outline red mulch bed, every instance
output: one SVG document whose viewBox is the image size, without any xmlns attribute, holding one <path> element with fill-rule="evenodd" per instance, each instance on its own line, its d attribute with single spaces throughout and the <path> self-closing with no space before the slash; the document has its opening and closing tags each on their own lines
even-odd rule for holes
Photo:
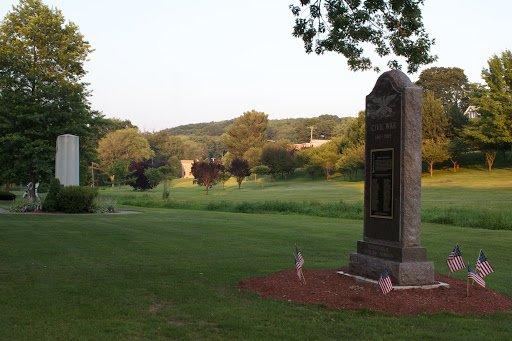
<svg viewBox="0 0 512 341">
<path fill-rule="evenodd" d="M 358 282 L 353 278 L 337 274 L 335 270 L 304 270 L 304 274 L 307 281 L 307 285 L 301 285 L 298 280 L 294 269 L 288 269 L 262 277 L 250 278 L 242 281 L 237 285 L 240 289 L 257 293 L 264 298 L 305 303 L 319 304 L 334 309 L 356 310 L 363 309 L 381 312 L 397 316 L 423 314 L 433 314 L 443 312 L 450 312 L 458 315 L 473 314 L 480 315 L 512 310 L 512 299 L 477 285 L 470 286 L 470 297 L 466 297 L 466 282 L 440 275 L 436 275 L 436 280 L 450 284 L 450 288 L 395 290 L 383 296 L 376 284 Z M 492 281 L 492 274 L 488 278 Z"/>
</svg>

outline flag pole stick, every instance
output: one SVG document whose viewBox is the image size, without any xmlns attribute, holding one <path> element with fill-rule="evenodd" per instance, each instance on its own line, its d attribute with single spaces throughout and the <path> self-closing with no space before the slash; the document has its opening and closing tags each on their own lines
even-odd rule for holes
<svg viewBox="0 0 512 341">
<path fill-rule="evenodd" d="M 467 278 L 467 293 L 466 297 L 469 297 L 469 278 Z"/>
<path fill-rule="evenodd" d="M 303 271 L 302 267 L 301 269 L 301 273 L 304 285 L 306 285 L 306 281 Z"/>
</svg>

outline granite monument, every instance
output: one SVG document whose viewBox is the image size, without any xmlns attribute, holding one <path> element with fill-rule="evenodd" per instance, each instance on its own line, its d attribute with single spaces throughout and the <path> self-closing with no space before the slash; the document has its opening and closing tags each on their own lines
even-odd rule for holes
<svg viewBox="0 0 512 341">
<path fill-rule="evenodd" d="M 55 176 L 63 186 L 79 186 L 79 137 L 74 135 L 65 134 L 57 137 L 56 147 L 55 170 Z"/>
<path fill-rule="evenodd" d="M 421 222 L 421 159 L 422 125 L 421 111 L 422 89 L 411 82 L 405 74 L 398 70 L 392 70 L 382 74 L 378 79 L 371 93 L 366 97 L 365 178 L 364 203 L 364 237 L 357 244 L 357 253 L 350 254 L 349 273 L 373 279 L 377 279 L 382 271 L 387 268 L 391 272 L 394 285 L 428 285 L 434 283 L 434 272 L 433 263 L 427 260 L 426 249 L 422 247 L 420 242 Z"/>
</svg>

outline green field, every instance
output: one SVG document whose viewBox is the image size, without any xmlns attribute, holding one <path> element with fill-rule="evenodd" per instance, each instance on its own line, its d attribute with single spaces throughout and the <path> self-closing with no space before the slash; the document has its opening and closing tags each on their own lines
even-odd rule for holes
<svg viewBox="0 0 512 341">
<path fill-rule="evenodd" d="M 135 192 L 129 187 L 105 188 L 101 190 L 102 195 L 116 197 L 119 203 L 136 206 L 178 208 L 253 213 L 297 213 L 309 215 L 355 219 L 362 219 L 363 182 L 351 182 L 335 179 L 330 181 L 299 178 L 283 181 L 258 180 L 245 182 L 240 190 L 232 178 L 224 188 L 218 184 L 206 196 L 203 188 L 193 184 L 191 179 L 174 181 L 169 201 L 162 200 L 162 186 L 146 192 Z M 512 230 L 512 169 L 497 169 L 490 173 L 486 171 L 464 169 L 455 174 L 449 171 L 438 171 L 434 177 L 424 176 L 422 182 L 422 221 L 427 222 L 478 228 Z"/>
<path fill-rule="evenodd" d="M 157 338 L 204 339 L 247 338 L 298 339 L 348 338 L 355 339 L 382 338 L 386 339 L 429 338 L 504 339 L 512 335 L 511 313 L 480 317 L 460 317 L 447 314 L 399 318 L 368 312 L 333 311 L 321 307 L 263 300 L 254 295 L 237 291 L 236 285 L 241 279 L 256 275 L 262 275 L 293 266 L 291 251 L 295 241 L 303 247 L 308 268 L 335 268 L 347 263 L 347 253 L 355 248 L 355 240 L 361 236 L 361 221 L 299 216 L 241 214 L 144 208 L 140 214 L 113 216 L 91 215 L 46 216 L 4 215 L 0 217 L 1 246 L 0 251 L 0 339 L 102 339 L 109 338 L 124 339 Z M 511 231 L 491 231 L 425 224 L 422 238 L 431 258 L 441 272 L 445 271 L 443 259 L 455 242 L 461 243 L 466 255 L 474 256 L 482 246 L 491 258 L 497 271 L 488 281 L 490 287 L 511 296 L 510 274 L 512 235 Z"/>
<path fill-rule="evenodd" d="M 336 180 L 326 181 L 301 178 L 284 181 L 259 180 L 243 182 L 243 189 L 239 190 L 233 178 L 226 185 L 224 190 L 220 184 L 216 186 L 205 196 L 203 189 L 196 185 L 189 179 L 175 180 L 171 192 L 171 198 L 180 201 L 203 203 L 222 200 L 231 201 L 260 201 L 267 200 L 298 201 L 311 200 L 323 202 L 337 201 L 342 200 L 349 203 L 361 203 L 363 199 L 363 181 L 353 182 Z M 450 171 L 437 171 L 434 177 L 425 174 L 422 179 L 422 206 L 428 208 L 435 208 L 447 206 L 461 208 L 483 208 L 483 203 L 486 208 L 497 211 L 506 210 L 512 208 L 512 169 L 497 169 L 490 173 L 486 171 L 461 169 L 457 174 Z M 113 196 L 149 197 L 155 199 L 160 199 L 162 194 L 162 186 L 146 192 L 136 192 L 126 186 L 119 188 L 104 188 L 103 193 Z"/>
<path fill-rule="evenodd" d="M 294 202 L 313 200 L 326 204 L 341 199 L 354 206 L 362 201 L 362 182 L 294 180 L 272 182 L 247 182 L 240 191 L 231 182 L 226 189 L 215 187 L 207 197 L 199 187 L 186 181 L 177 181 L 172 189 L 172 199 L 190 203 L 195 210 L 137 207 L 130 208 L 141 213 L 125 215 L 30 215 L 0 214 L 0 339 L 154 339 L 163 338 L 190 339 L 443 339 L 508 339 L 512 334 L 512 312 L 483 316 L 457 316 L 446 313 L 436 315 L 398 318 L 367 311 L 337 311 L 318 306 L 264 300 L 253 294 L 240 292 L 235 285 L 242 279 L 293 267 L 292 249 L 295 242 L 303 248 L 307 268 L 337 268 L 347 264 L 348 253 L 355 249 L 357 239 L 362 236 L 362 221 L 291 214 L 255 214 L 205 211 L 203 205 L 224 201 L 256 203 L 271 200 Z M 493 214 L 508 214 L 512 205 L 512 170 L 502 169 L 491 173 L 465 170 L 457 174 L 443 173 L 423 178 L 423 205 L 429 209 L 456 207 L 470 212 L 488 210 Z M 512 231 L 460 227 L 444 224 L 423 223 L 423 242 L 439 273 L 447 272 L 444 259 L 455 243 L 459 243 L 468 261 L 475 258 L 482 247 L 497 271 L 487 281 L 490 288 L 511 296 Z M 144 194 L 124 188 L 101 189 L 101 195 L 153 204 L 162 202 L 160 187 Z M 456 275 L 461 279 L 466 275 L 461 272 Z"/>
</svg>

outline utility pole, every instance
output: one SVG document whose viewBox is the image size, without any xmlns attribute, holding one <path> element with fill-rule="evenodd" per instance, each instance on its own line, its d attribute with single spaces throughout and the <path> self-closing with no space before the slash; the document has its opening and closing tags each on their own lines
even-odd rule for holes
<svg viewBox="0 0 512 341">
<path fill-rule="evenodd" d="M 312 143 L 313 137 L 314 126 L 310 126 L 309 129 L 310 127 L 310 143 Z"/>
<path fill-rule="evenodd" d="M 97 170 L 99 170 L 99 165 L 97 163 L 93 162 L 91 162 L 91 167 L 90 165 L 91 171 L 91 179 L 92 177 L 91 187 L 95 187 L 95 183 L 94 172 L 95 168 Z"/>
</svg>

